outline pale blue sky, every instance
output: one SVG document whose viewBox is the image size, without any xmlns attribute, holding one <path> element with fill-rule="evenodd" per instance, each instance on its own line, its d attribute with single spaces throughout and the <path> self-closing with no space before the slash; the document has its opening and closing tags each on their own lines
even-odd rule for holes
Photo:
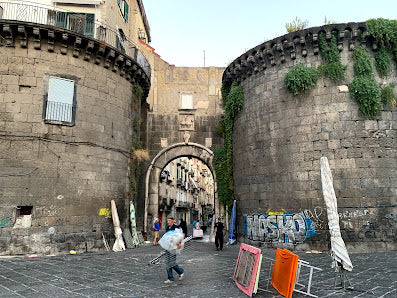
<svg viewBox="0 0 397 298">
<path fill-rule="evenodd" d="M 199 67 L 204 66 L 204 49 L 205 51 L 205 66 L 214 66 L 225 67 L 246 51 L 268 40 L 286 34 L 285 24 L 292 21 L 297 17 L 302 20 L 308 20 L 310 27 L 320 26 L 324 24 L 324 18 L 340 23 L 365 21 L 371 18 L 383 17 L 389 19 L 397 19 L 397 0 L 380 0 L 374 1 L 360 0 L 331 0 L 327 1 L 315 0 L 272 0 L 175 0 L 143 0 L 151 31 L 152 40 L 151 45 L 165 62 L 178 66 L 190 66 Z"/>
</svg>

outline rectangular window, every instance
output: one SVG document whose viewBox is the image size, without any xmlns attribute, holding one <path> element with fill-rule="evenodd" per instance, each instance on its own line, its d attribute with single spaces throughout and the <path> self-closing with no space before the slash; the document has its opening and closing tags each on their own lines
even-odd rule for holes
<svg viewBox="0 0 397 298">
<path fill-rule="evenodd" d="M 126 0 L 117 0 L 118 5 L 121 13 L 126 22 L 128 22 L 129 16 L 129 6 Z"/>
<path fill-rule="evenodd" d="M 85 14 L 77 13 L 69 13 L 68 16 L 68 29 L 72 31 L 80 34 L 84 34 L 85 20 Z"/>
<path fill-rule="evenodd" d="M 128 22 L 129 12 L 129 6 L 127 2 L 125 0 L 124 3 L 124 17 L 126 21 L 127 22 Z"/>
<path fill-rule="evenodd" d="M 48 87 L 45 91 L 44 98 L 43 115 L 43 119 L 47 122 L 57 124 L 74 124 L 75 118 L 76 103 L 75 94 L 75 81 L 67 79 L 58 77 L 54 77 L 50 76 L 48 82 Z"/>
<path fill-rule="evenodd" d="M 122 52 L 123 53 L 125 53 L 125 39 L 121 36 L 123 35 L 116 35 L 116 48 Z"/>
<path fill-rule="evenodd" d="M 70 30 L 86 36 L 93 37 L 95 24 L 95 14 L 85 13 L 60 12 L 56 12 L 55 21 L 56 26 L 61 28 Z M 52 22 L 49 17 L 53 18 L 53 16 L 49 16 L 48 22 Z"/>
<path fill-rule="evenodd" d="M 182 94 L 181 92 L 180 105 L 180 109 L 193 109 L 193 93 L 191 92 L 183 92 Z"/>
<path fill-rule="evenodd" d="M 27 215 L 31 215 L 32 213 L 33 206 L 17 206 L 17 215 L 20 216 Z"/>
</svg>

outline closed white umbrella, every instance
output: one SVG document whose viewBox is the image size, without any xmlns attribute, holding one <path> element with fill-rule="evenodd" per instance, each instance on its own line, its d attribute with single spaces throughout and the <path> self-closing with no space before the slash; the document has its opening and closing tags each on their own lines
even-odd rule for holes
<svg viewBox="0 0 397 298">
<path fill-rule="evenodd" d="M 116 238 L 113 246 L 113 251 L 117 252 L 125 250 L 125 245 L 122 236 L 122 231 L 120 227 L 120 223 L 117 210 L 116 205 L 114 200 L 111 200 L 111 205 L 112 217 L 113 221 L 115 238 Z"/>
<path fill-rule="evenodd" d="M 327 157 L 322 156 L 320 160 L 321 177 L 323 194 L 327 209 L 328 220 L 328 224 L 330 232 L 331 240 L 331 255 L 334 260 L 333 267 L 339 268 L 338 262 L 342 265 L 343 269 L 348 271 L 352 271 L 353 267 L 350 259 L 344 242 L 341 236 L 339 223 L 339 219 L 337 207 L 337 201 L 333 185 L 333 180 Z"/>
<path fill-rule="evenodd" d="M 134 205 L 132 201 L 130 201 L 130 212 L 131 230 L 133 240 L 133 244 L 136 246 L 140 245 L 139 244 L 139 240 L 136 227 L 135 213 L 135 209 Z"/>
</svg>

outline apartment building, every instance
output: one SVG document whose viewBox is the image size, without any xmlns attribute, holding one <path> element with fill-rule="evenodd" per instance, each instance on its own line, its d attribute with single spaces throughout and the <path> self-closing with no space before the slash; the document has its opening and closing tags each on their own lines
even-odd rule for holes
<svg viewBox="0 0 397 298">
<path fill-rule="evenodd" d="M 108 1 L 100 0 L 45 0 L 23 1 L 4 0 L 0 2 L 0 18 L 51 25 L 103 41 L 119 50 L 129 56 L 137 60 L 140 65 L 150 74 L 150 67 L 147 59 L 139 49 L 142 45 L 141 41 L 148 43 L 151 41 L 150 29 L 143 4 L 142 0 L 112 0 Z"/>
<path fill-rule="evenodd" d="M 159 187 L 159 209 L 158 211 L 160 222 L 165 229 L 166 218 L 168 214 L 172 214 L 177 220 L 184 219 L 188 225 L 193 223 L 194 220 L 199 220 L 204 228 L 208 225 L 208 220 L 212 217 L 214 210 L 214 180 L 212 174 L 207 166 L 203 162 L 196 158 L 190 157 L 181 157 L 171 161 L 164 169 L 161 173 Z"/>
</svg>

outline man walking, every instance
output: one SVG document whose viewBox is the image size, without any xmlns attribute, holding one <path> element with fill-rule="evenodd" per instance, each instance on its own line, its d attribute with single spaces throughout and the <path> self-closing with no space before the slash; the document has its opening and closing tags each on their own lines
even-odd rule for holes
<svg viewBox="0 0 397 298">
<path fill-rule="evenodd" d="M 165 256 L 166 260 L 167 271 L 168 279 L 163 283 L 167 283 L 169 284 L 174 282 L 174 278 L 173 275 L 172 270 L 173 268 L 178 275 L 179 273 L 179 278 L 180 282 L 182 280 L 184 276 L 184 272 L 183 268 L 179 267 L 176 262 L 176 254 L 166 250 Z M 167 223 L 168 225 L 166 229 L 166 232 L 179 228 L 175 223 L 175 218 L 171 215 L 170 214 L 167 218 Z M 176 245 L 179 250 L 181 247 L 181 242 Z"/>
<path fill-rule="evenodd" d="M 222 251 L 223 247 L 223 232 L 224 226 L 222 222 L 221 223 L 221 218 L 218 218 L 218 222 L 216 223 L 215 224 L 215 240 L 216 250 L 218 251 L 220 247 L 221 252 Z"/>
</svg>

